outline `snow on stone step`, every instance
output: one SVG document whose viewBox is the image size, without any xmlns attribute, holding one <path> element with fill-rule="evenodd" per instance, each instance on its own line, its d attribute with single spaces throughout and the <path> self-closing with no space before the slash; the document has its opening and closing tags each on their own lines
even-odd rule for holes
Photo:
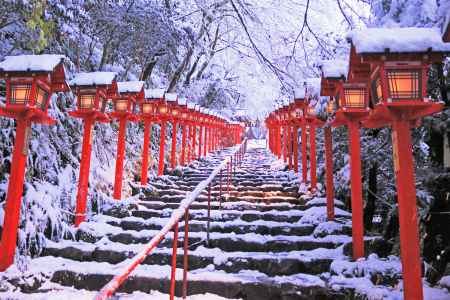
<svg viewBox="0 0 450 300">
<path fill-rule="evenodd" d="M 235 298 L 241 295 L 247 295 L 245 299 L 256 299 L 275 299 L 279 299 L 289 291 L 295 294 L 306 294 L 324 299 L 332 299 L 333 292 L 325 288 L 325 282 L 317 276 L 305 274 L 298 274 L 286 276 L 278 276 L 270 277 L 260 272 L 249 270 L 243 270 L 238 273 L 228 273 L 224 271 L 216 270 L 211 266 L 189 272 L 189 283 L 190 293 L 199 294 L 195 291 L 201 290 L 205 293 L 211 293 L 228 298 Z M 98 290 L 114 275 L 121 266 L 127 264 L 128 260 L 118 264 L 90 262 L 76 262 L 68 259 L 51 257 L 34 258 L 30 263 L 28 272 L 45 274 L 53 282 L 65 286 L 88 290 Z M 132 293 L 138 291 L 147 293 L 154 290 L 167 294 L 169 285 L 170 265 L 140 265 L 119 291 Z M 176 275 L 177 283 L 182 279 L 182 269 L 176 269 Z"/>
</svg>

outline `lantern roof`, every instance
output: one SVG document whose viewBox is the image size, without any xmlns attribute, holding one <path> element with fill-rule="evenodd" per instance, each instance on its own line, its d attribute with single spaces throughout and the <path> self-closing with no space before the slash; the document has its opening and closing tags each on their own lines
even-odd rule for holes
<svg viewBox="0 0 450 300">
<path fill-rule="evenodd" d="M 145 89 L 144 91 L 146 100 L 147 99 L 160 99 L 164 98 L 165 89 Z"/>
<path fill-rule="evenodd" d="M 44 54 L 42 55 L 29 55 L 7 56 L 5 58 L 0 64 L 0 71 L 9 72 L 28 72 L 32 71 L 39 72 L 52 72 L 60 64 L 64 62 L 67 58 L 63 55 Z"/>
<path fill-rule="evenodd" d="M 117 83 L 118 87 L 118 92 L 121 93 L 138 93 L 142 91 L 144 86 L 144 81 L 129 81 L 125 82 L 119 82 Z"/>
<path fill-rule="evenodd" d="M 390 52 L 397 53 L 423 53 L 431 51 L 438 52 L 450 52 L 450 44 L 443 42 L 440 30 L 437 28 L 426 28 L 406 27 L 404 28 L 371 28 L 351 31 L 347 36 L 348 41 L 354 46 L 357 54 L 370 54 Z"/>
<path fill-rule="evenodd" d="M 169 102 L 176 102 L 178 98 L 178 95 L 175 93 L 166 93 L 164 96 L 165 100 Z"/>
<path fill-rule="evenodd" d="M 337 79 L 346 78 L 348 73 L 348 67 L 349 69 L 348 61 L 346 60 L 334 59 L 336 60 L 324 60 L 320 63 L 319 67 L 320 67 L 322 73 L 322 77 L 328 79 Z"/>
<path fill-rule="evenodd" d="M 84 72 L 82 73 L 77 73 L 74 77 L 69 83 L 70 86 L 86 86 L 107 85 L 111 85 L 115 79 L 117 75 L 115 72 Z"/>
</svg>

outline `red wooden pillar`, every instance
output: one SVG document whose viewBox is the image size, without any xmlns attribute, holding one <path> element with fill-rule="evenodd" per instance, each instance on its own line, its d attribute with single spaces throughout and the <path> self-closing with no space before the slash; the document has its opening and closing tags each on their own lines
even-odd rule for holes
<svg viewBox="0 0 450 300">
<path fill-rule="evenodd" d="M 163 174 L 164 170 L 164 166 L 165 146 L 165 141 L 166 125 L 166 121 L 161 121 L 160 140 L 159 157 L 158 176 L 164 175 Z"/>
<path fill-rule="evenodd" d="M 293 159 L 294 169 L 295 173 L 298 173 L 299 169 L 298 168 L 298 126 L 294 126 L 293 129 Z"/>
<path fill-rule="evenodd" d="M 148 171 L 149 155 L 149 151 L 150 139 L 152 128 L 152 124 L 149 120 L 144 120 L 144 139 L 142 153 L 142 159 L 141 180 L 141 185 L 147 185 L 148 177 Z"/>
<path fill-rule="evenodd" d="M 193 128 L 192 135 L 192 150 L 191 155 L 192 153 L 191 160 L 194 160 L 196 156 L 196 143 L 197 139 L 196 137 L 197 133 L 197 129 L 195 125 L 193 125 L 192 130 Z"/>
<path fill-rule="evenodd" d="M 333 172 L 333 168 L 332 145 L 332 134 L 331 127 L 328 126 L 324 128 L 325 148 L 325 153 L 326 175 L 326 187 L 327 209 L 327 217 L 329 221 L 334 220 L 334 191 Z"/>
<path fill-rule="evenodd" d="M 209 129 L 206 125 L 205 127 L 204 142 L 203 152 L 203 156 L 206 156 L 207 152 L 207 150 L 209 143 L 208 132 L 209 134 Z"/>
<path fill-rule="evenodd" d="M 351 189 L 352 222 L 353 257 L 354 260 L 364 257 L 364 244 L 363 235 L 364 231 L 363 222 L 363 201 L 362 197 L 361 168 L 360 139 L 359 125 L 357 121 L 349 121 L 348 124 L 350 149 Z"/>
<path fill-rule="evenodd" d="M 186 132 L 188 125 L 182 123 L 182 137 L 181 154 L 181 162 L 180 162 L 183 167 L 185 165 L 186 157 Z"/>
<path fill-rule="evenodd" d="M 5 210 L 2 234 L 2 238 L 0 246 L 0 271 L 6 270 L 14 261 L 15 250 L 16 248 L 17 234 L 19 223 L 21 200 L 23 192 L 24 179 L 28 149 L 28 142 L 31 132 L 31 122 L 27 119 L 17 118 L 16 135 L 14 146 L 13 154 L 7 193 Z"/>
<path fill-rule="evenodd" d="M 307 138 L 308 136 L 306 130 L 307 130 L 306 125 L 302 125 L 301 131 L 302 131 L 301 141 L 302 151 L 302 179 L 305 184 L 307 181 Z"/>
<path fill-rule="evenodd" d="M 193 125 L 189 125 L 188 130 L 188 138 L 187 136 L 188 142 L 188 146 L 187 161 L 188 165 L 191 161 L 192 153 L 193 140 L 192 142 L 192 133 L 194 129 L 194 127 Z"/>
<path fill-rule="evenodd" d="M 421 268 L 420 247 L 419 249 L 420 242 L 419 238 L 417 214 L 415 181 L 410 128 L 408 121 L 398 120 L 394 120 L 392 128 L 392 135 L 394 168 L 396 177 L 396 183 L 398 196 L 399 216 L 400 238 L 400 245 L 403 275 L 404 285 L 404 298 L 408 299 L 423 300 L 422 280 L 421 277 L 422 272 Z"/>
<path fill-rule="evenodd" d="M 309 129 L 310 129 L 310 174 L 311 186 L 311 190 L 314 191 L 316 190 L 317 182 L 317 170 L 316 149 L 316 129 L 314 125 L 311 125 Z"/>
<path fill-rule="evenodd" d="M 198 159 L 200 159 L 202 155 L 201 156 L 202 152 L 202 147 L 203 131 L 203 126 L 200 126 L 199 129 L 198 150 Z"/>
<path fill-rule="evenodd" d="M 80 164 L 80 169 L 78 187 L 76 202 L 77 202 L 76 206 L 75 225 L 77 227 L 85 220 L 85 216 L 87 199 L 88 192 L 89 178 L 92 143 L 92 130 L 94 123 L 93 118 L 84 118 L 84 129 L 82 151 L 81 159 Z"/>
<path fill-rule="evenodd" d="M 289 170 L 293 170 L 293 128 L 292 126 L 288 126 L 288 160 Z"/>
<path fill-rule="evenodd" d="M 126 133 L 127 121 L 126 117 L 121 117 L 119 120 L 119 131 L 117 149 L 117 157 L 115 169 L 115 178 L 114 193 L 113 195 L 114 199 L 119 200 L 121 199 L 122 188 L 123 168 L 125 153 L 125 139 Z"/>
<path fill-rule="evenodd" d="M 276 130 L 277 130 L 276 135 L 276 145 L 277 149 L 276 153 L 279 159 L 280 158 L 281 158 L 282 153 L 281 148 L 282 150 L 281 143 L 281 126 L 279 125 Z"/>
<path fill-rule="evenodd" d="M 172 135 L 171 154 L 171 169 L 174 169 L 176 166 L 176 155 L 177 137 L 177 123 L 178 122 L 174 121 L 171 123 L 173 124 L 172 129 Z"/>
<path fill-rule="evenodd" d="M 287 156 L 288 138 L 288 127 L 286 126 L 284 126 L 283 131 L 283 159 L 286 164 L 287 162 Z"/>
</svg>

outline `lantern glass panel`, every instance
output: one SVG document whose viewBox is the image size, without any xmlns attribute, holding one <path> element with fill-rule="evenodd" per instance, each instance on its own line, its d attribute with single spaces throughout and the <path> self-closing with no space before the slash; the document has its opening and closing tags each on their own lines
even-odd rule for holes
<svg viewBox="0 0 450 300">
<path fill-rule="evenodd" d="M 144 103 L 142 107 L 142 112 L 145 114 L 152 114 L 153 112 L 152 104 L 148 103 Z"/>
<path fill-rule="evenodd" d="M 175 108 L 173 108 L 171 112 L 172 114 L 172 116 L 176 117 L 178 114 L 178 110 Z"/>
<path fill-rule="evenodd" d="M 160 114 L 165 115 L 168 111 L 167 107 L 165 105 L 161 105 L 158 110 Z"/>
<path fill-rule="evenodd" d="M 182 115 L 182 119 L 186 120 L 189 119 L 188 114 L 185 112 L 183 112 Z"/>
<path fill-rule="evenodd" d="M 35 104 L 36 106 L 37 107 L 44 111 L 45 110 L 47 106 L 47 102 L 49 94 L 48 92 L 39 87 L 38 87 L 37 91 Z"/>
<path fill-rule="evenodd" d="M 80 109 L 92 109 L 94 105 L 95 95 L 80 95 Z"/>
<path fill-rule="evenodd" d="M 345 88 L 344 92 L 345 100 L 345 104 L 344 106 L 348 108 L 365 108 L 365 102 L 366 90 L 361 88 Z"/>
<path fill-rule="evenodd" d="M 416 100 L 420 99 L 421 91 L 420 80 L 421 72 L 418 70 L 388 70 L 387 73 L 389 93 L 392 100 Z"/>
<path fill-rule="evenodd" d="M 18 85 L 11 85 L 10 90 L 10 103 L 13 104 L 20 104 L 24 105 L 27 104 L 30 98 L 31 90 L 31 84 L 20 84 Z"/>
<path fill-rule="evenodd" d="M 115 104 L 116 104 L 115 107 L 116 111 L 123 112 L 127 111 L 128 107 L 128 100 L 117 100 Z"/>
<path fill-rule="evenodd" d="M 295 114 L 297 118 L 301 118 L 303 115 L 303 110 L 299 108 L 296 108 L 295 110 Z"/>
</svg>

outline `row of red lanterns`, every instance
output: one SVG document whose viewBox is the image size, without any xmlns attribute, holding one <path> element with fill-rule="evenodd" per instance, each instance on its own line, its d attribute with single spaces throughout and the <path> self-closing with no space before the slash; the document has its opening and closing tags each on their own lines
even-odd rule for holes
<svg viewBox="0 0 450 300">
<path fill-rule="evenodd" d="M 114 190 L 114 199 L 121 199 L 123 168 L 125 153 L 125 140 L 127 123 L 142 121 L 144 125 L 144 142 L 142 154 L 141 185 L 146 185 L 148 181 L 148 171 L 150 132 L 153 123 L 161 125 L 158 174 L 163 175 L 166 127 L 168 122 L 172 122 L 172 143 L 170 163 L 171 168 L 176 168 L 177 126 L 181 125 L 182 137 L 180 164 L 184 165 L 189 162 L 219 148 L 238 144 L 242 138 L 243 126 L 239 123 L 230 121 L 218 113 L 189 102 L 173 93 L 167 93 L 163 90 L 144 90 L 144 82 L 116 82 L 116 74 L 112 72 L 96 72 L 75 74 L 74 78 L 67 83 L 64 65 L 66 58 L 60 55 L 24 55 L 7 57 L 0 64 L 0 77 L 6 81 L 6 93 L 5 106 L 0 107 L 0 116 L 16 119 L 16 135 L 11 166 L 11 174 L 9 179 L 2 238 L 0 246 L 0 271 L 4 270 L 13 263 L 16 243 L 25 170 L 32 123 L 38 123 L 50 125 L 56 123 L 47 113 L 53 93 L 73 91 L 77 100 L 76 110 L 69 113 L 72 117 L 81 118 L 84 123 L 84 131 L 75 220 L 76 227 L 85 220 L 91 153 L 93 125 L 97 122 L 109 122 L 115 119 L 119 122 L 119 128 Z"/>
<path fill-rule="evenodd" d="M 324 61 L 321 66 L 322 71 L 320 96 L 330 97 L 325 113 L 316 115 L 308 103 L 310 98 L 297 97 L 292 103 L 278 108 L 266 117 L 266 124 L 269 130 L 269 147 L 276 155 L 281 156 L 283 144 L 283 156 L 289 156 L 293 151 L 295 171 L 299 162 L 295 159 L 298 140 L 296 129 L 292 135 L 289 128 L 297 128 L 302 125 L 303 182 L 306 182 L 306 125 L 309 126 L 311 137 L 311 186 L 315 189 L 315 126 L 324 126 L 327 209 L 327 216 L 331 221 L 334 217 L 334 200 L 332 146 L 331 127 L 348 126 L 350 155 L 353 257 L 355 260 L 365 255 L 364 242 L 363 208 L 360 139 L 360 128 L 378 128 L 388 126 L 392 128 L 393 159 L 398 197 L 401 257 L 402 261 L 405 299 L 423 299 L 421 260 L 420 255 L 413 156 L 410 129 L 419 125 L 421 118 L 443 110 L 443 102 L 432 102 L 427 96 L 428 71 L 431 64 L 443 62 L 445 55 L 450 54 L 450 45 L 441 39 L 438 33 L 432 29 L 416 28 L 405 29 L 370 29 L 353 32 L 349 37 L 351 48 L 349 62 L 341 61 Z M 285 142 L 280 142 L 283 134 Z M 294 151 L 288 150 L 291 144 Z"/>
</svg>

